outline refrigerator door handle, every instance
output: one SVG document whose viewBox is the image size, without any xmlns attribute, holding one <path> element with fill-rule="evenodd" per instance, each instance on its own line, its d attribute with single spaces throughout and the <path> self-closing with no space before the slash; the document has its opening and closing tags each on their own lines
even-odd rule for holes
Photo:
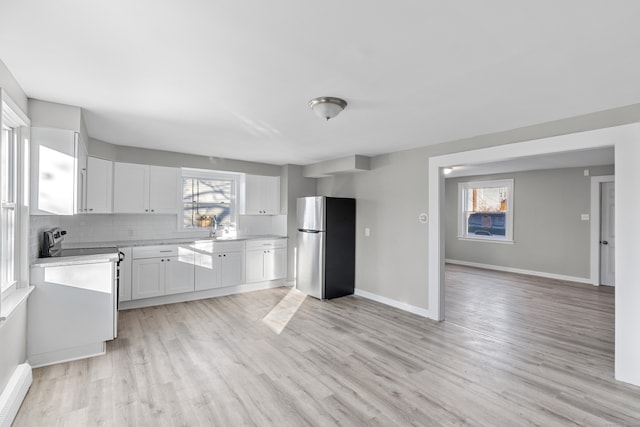
<svg viewBox="0 0 640 427">
<path fill-rule="evenodd" d="M 320 233 L 320 231 L 318 230 L 301 229 L 300 229 L 298 229 L 299 232 L 310 233 Z"/>
</svg>

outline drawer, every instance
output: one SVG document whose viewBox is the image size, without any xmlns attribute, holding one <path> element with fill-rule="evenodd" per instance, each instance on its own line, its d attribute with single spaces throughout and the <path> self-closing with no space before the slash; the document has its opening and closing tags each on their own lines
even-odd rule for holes
<svg viewBox="0 0 640 427">
<path fill-rule="evenodd" d="M 214 242 L 213 251 L 216 252 L 243 252 L 245 248 L 245 241 L 236 241 L 234 242 Z"/>
<path fill-rule="evenodd" d="M 287 239 L 265 239 L 263 240 L 255 240 L 247 241 L 246 247 L 248 251 L 255 250 L 272 249 L 281 248 L 285 248 L 287 245 Z"/>
<path fill-rule="evenodd" d="M 210 241 L 196 241 L 193 246 L 197 252 L 202 253 L 216 253 L 243 252 L 245 247 L 244 241 L 232 241 L 228 242 Z"/>
<path fill-rule="evenodd" d="M 178 256 L 179 252 L 179 246 L 175 245 L 158 245 L 154 246 L 146 246 L 134 247 L 132 251 L 132 259 L 137 259 L 152 258 L 172 256 Z"/>
</svg>

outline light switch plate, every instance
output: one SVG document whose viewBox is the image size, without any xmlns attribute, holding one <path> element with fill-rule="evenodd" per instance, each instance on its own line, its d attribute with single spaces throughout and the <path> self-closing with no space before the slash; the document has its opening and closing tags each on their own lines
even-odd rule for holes
<svg viewBox="0 0 640 427">
<path fill-rule="evenodd" d="M 364 231 L 365 237 L 369 237 L 370 235 L 370 229 L 369 227 L 365 227 Z"/>
<path fill-rule="evenodd" d="M 590 215 L 588 214 L 581 214 L 581 220 L 584 221 L 589 221 L 590 219 Z"/>
</svg>

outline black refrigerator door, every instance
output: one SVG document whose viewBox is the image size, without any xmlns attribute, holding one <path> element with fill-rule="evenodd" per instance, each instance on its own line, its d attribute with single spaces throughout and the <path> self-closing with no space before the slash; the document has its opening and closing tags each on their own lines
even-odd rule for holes
<svg viewBox="0 0 640 427">
<path fill-rule="evenodd" d="M 355 286 L 355 266 L 356 200 L 349 198 L 338 198 L 326 197 L 326 204 L 325 271 L 325 283 L 324 298 L 329 299 L 353 294 Z"/>
</svg>

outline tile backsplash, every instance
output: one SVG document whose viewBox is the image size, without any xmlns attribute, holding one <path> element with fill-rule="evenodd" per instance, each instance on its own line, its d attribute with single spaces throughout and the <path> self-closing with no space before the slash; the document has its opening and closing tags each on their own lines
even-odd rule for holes
<svg viewBox="0 0 640 427">
<path fill-rule="evenodd" d="M 30 261 L 35 260 L 39 255 L 42 232 L 52 227 L 58 226 L 67 231 L 65 243 L 120 242 L 132 240 L 190 238 L 206 237 L 209 230 L 192 232 L 178 231 L 176 215 L 147 215 L 125 214 L 96 214 L 94 215 L 59 216 L 49 216 L 31 215 L 30 220 Z M 287 235 L 287 215 L 267 216 L 251 216 L 240 215 L 238 222 L 237 233 L 244 235 Z"/>
</svg>

